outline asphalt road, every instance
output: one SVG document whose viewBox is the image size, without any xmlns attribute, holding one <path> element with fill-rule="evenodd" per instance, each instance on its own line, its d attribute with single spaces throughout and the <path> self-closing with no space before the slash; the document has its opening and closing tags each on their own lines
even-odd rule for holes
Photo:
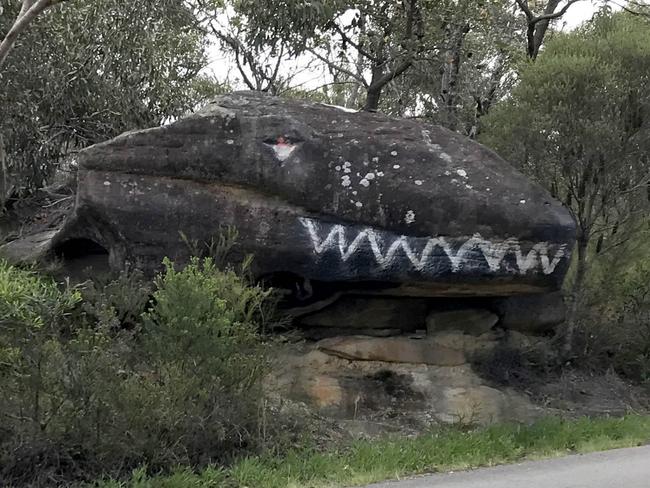
<svg viewBox="0 0 650 488">
<path fill-rule="evenodd" d="M 577 455 L 541 461 L 533 461 L 520 464 L 478 469 L 472 471 L 433 475 L 409 480 L 373 484 L 366 488 L 650 488 L 650 446 L 615 450 L 582 455 Z"/>
</svg>

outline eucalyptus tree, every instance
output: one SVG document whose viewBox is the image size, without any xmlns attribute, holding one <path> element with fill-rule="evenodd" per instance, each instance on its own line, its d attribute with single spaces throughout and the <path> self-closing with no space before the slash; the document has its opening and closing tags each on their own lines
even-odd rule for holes
<svg viewBox="0 0 650 488">
<path fill-rule="evenodd" d="M 309 2 L 299 2 L 295 0 L 238 0 L 233 3 L 234 11 L 244 19 L 246 42 L 254 47 L 275 46 L 280 38 L 287 47 L 287 54 L 295 58 L 306 53 L 316 58 L 332 73 L 335 83 L 348 84 L 358 87 L 358 91 L 352 90 L 353 96 L 348 105 L 362 105 L 365 110 L 375 111 L 379 108 L 382 93 L 386 86 L 409 70 L 418 59 L 428 54 L 432 45 L 428 43 L 426 29 L 436 29 L 440 27 L 424 23 L 425 11 L 434 7 L 430 0 L 364 0 L 352 2 L 348 0 L 317 0 Z"/>
<path fill-rule="evenodd" d="M 449 9 L 446 16 L 445 35 L 441 43 L 442 55 L 418 62 L 408 77 L 415 95 L 411 97 L 415 107 L 410 111 L 435 122 L 474 138 L 479 132 L 480 120 L 498 100 L 507 95 L 516 80 L 516 68 L 522 59 L 520 29 L 516 12 L 510 1 L 490 0 L 481 2 L 456 2 L 456 9 Z"/>
<path fill-rule="evenodd" d="M 629 237 L 629 223 L 641 214 L 648 215 L 650 193 L 650 19 L 604 11 L 586 26 L 570 34 L 559 34 L 550 41 L 535 63 L 531 63 L 522 71 L 520 81 L 507 100 L 495 107 L 486 119 L 488 127 L 481 139 L 543 184 L 572 210 L 578 225 L 577 242 L 575 250 L 575 274 L 571 289 L 573 304 L 571 317 L 575 316 L 587 274 L 596 251 L 602 252 L 604 248 L 614 248 Z M 569 332 L 567 345 L 572 340 Z"/>
<path fill-rule="evenodd" d="M 0 42 L 0 69 L 21 33 L 27 29 L 34 21 L 38 17 L 46 11 L 58 4 L 65 2 L 67 0 L 21 0 L 19 9 L 13 21 L 8 29 L 4 32 Z M 10 14 L 9 8 L 5 14 L 5 6 L 0 3 L 0 16 Z"/>
<path fill-rule="evenodd" d="M 582 0 L 544 0 L 541 4 L 537 1 L 521 0 L 515 0 L 524 15 L 526 22 L 526 51 L 529 58 L 534 60 L 538 55 L 543 42 L 552 21 L 560 18 L 566 14 L 571 6 Z M 539 6 L 539 11 L 535 11 L 535 6 Z"/>
<path fill-rule="evenodd" d="M 59 161 L 78 149 L 132 129 L 153 126 L 183 114 L 214 92 L 216 85 L 200 74 L 207 61 L 205 32 L 198 24 L 194 11 L 180 0 L 95 0 L 91 1 L 77 0 L 53 9 L 38 18 L 32 28 L 23 31 L 0 73 L 0 137 L 4 140 L 5 164 L 4 177 L 7 193 L 19 193 L 40 187 L 45 183 Z M 13 20 L 20 16 L 21 3 L 11 0 L 0 0 L 3 12 L 0 18 L 0 35 L 12 30 Z"/>
</svg>

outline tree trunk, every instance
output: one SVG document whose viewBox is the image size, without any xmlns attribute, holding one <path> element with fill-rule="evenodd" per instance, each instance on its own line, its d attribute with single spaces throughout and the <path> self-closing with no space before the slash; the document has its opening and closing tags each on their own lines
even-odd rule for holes
<svg viewBox="0 0 650 488">
<path fill-rule="evenodd" d="M 2 134 L 0 134 L 0 216 L 3 212 L 8 195 L 9 191 L 8 184 L 8 173 L 6 159 L 6 154 L 4 144 L 4 140 Z"/>
<path fill-rule="evenodd" d="M 19 36 L 38 15 L 55 4 L 66 0 L 40 0 L 36 1 L 32 0 L 30 1 L 23 1 L 23 6 L 18 16 L 0 44 L 0 68 L 1 68 Z"/>
<path fill-rule="evenodd" d="M 358 109 L 359 97 L 364 87 L 358 82 L 354 84 L 345 106 L 349 108 Z M 358 50 L 357 57 L 355 65 L 356 73 L 359 77 L 363 77 L 364 64 L 365 58 L 361 50 Z M 363 47 L 361 39 L 365 36 L 366 31 L 365 26 L 365 17 L 361 16 L 359 20 L 359 46 Z"/>
<path fill-rule="evenodd" d="M 448 45 L 441 84 L 441 96 L 445 113 L 445 125 L 451 130 L 456 130 L 458 119 L 457 114 L 456 104 L 457 84 L 461 61 L 461 53 L 465 38 L 470 29 L 469 23 L 465 25 L 448 29 Z"/>
<path fill-rule="evenodd" d="M 381 57 L 381 53 L 383 50 L 383 42 L 377 49 L 377 60 L 374 61 L 371 74 L 371 81 L 366 90 L 366 101 L 363 110 L 373 112 L 378 110 L 382 89 L 384 85 L 381 81 L 384 76 L 384 70 L 383 65 L 385 64 L 385 60 Z"/>
<path fill-rule="evenodd" d="M 379 102 L 380 101 L 382 88 L 381 87 L 373 88 L 371 85 L 367 90 L 366 101 L 363 110 L 366 111 L 374 112 L 378 110 Z"/>
<path fill-rule="evenodd" d="M 528 22 L 529 22 L 527 32 L 527 52 L 530 59 L 535 60 L 543 43 L 547 31 L 551 21 L 550 19 L 537 20 L 535 23 L 529 17 Z M 544 9 L 543 15 L 549 15 L 554 14 L 556 9 L 560 3 L 560 0 L 549 0 Z"/>
</svg>

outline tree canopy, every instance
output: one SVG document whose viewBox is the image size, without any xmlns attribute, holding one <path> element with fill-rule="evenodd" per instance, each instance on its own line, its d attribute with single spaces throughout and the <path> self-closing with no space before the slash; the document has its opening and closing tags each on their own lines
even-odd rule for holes
<svg viewBox="0 0 650 488">
<path fill-rule="evenodd" d="M 572 210 L 578 224 L 576 255 L 576 271 L 573 288 L 575 301 L 579 300 L 591 257 L 623 244 L 639 225 L 645 225 L 650 206 L 650 25 L 648 19 L 627 14 L 612 14 L 605 10 L 590 23 L 576 32 L 558 35 L 548 44 L 535 63 L 527 66 L 521 71 L 520 80 L 507 99 L 500 103 L 487 117 L 482 140 L 536 179 Z"/>
<path fill-rule="evenodd" d="M 207 62 L 206 53 L 207 40 L 191 9 L 180 0 L 146 0 L 138 2 L 123 0 L 65 2 L 35 19 L 32 26 L 21 34 L 0 72 L 0 104 L 3 108 L 0 126 L 6 158 L 7 193 L 14 193 L 42 186 L 58 162 L 72 151 L 109 138 L 127 130 L 157 125 L 170 118 L 178 117 L 213 93 L 217 85 L 199 73 Z M 7 31 L 12 20 L 18 16 L 20 5 L 13 0 L 0 0 L 3 13 L 0 19 L 0 33 Z"/>
</svg>

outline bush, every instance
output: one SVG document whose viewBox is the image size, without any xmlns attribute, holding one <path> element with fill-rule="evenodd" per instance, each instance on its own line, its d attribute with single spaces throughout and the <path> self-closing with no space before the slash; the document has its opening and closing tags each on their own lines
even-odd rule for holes
<svg viewBox="0 0 650 488">
<path fill-rule="evenodd" d="M 576 362 L 580 366 L 595 370 L 612 369 L 630 380 L 646 383 L 650 381 L 650 263 L 640 263 L 639 265 L 619 275 L 610 274 L 602 278 L 600 282 L 592 286 L 579 320 L 573 347 Z"/>
<path fill-rule="evenodd" d="M 0 485 L 32 483 L 36 485 L 51 485 L 108 474 L 119 476 L 143 464 L 153 471 L 167 470 L 179 464 L 198 466 L 227 459 L 237 450 L 256 448 L 261 396 L 260 378 L 267 370 L 266 346 L 259 332 L 270 298 L 270 292 L 252 285 L 232 270 L 219 271 L 211 259 L 193 259 L 187 267 L 177 271 L 171 262 L 165 261 L 165 271 L 155 279 L 153 298 L 145 313 L 135 314 L 145 292 L 128 301 L 137 279 L 125 276 L 101 285 L 83 289 L 60 286 L 30 270 L 22 270 L 0 262 L 0 392 Z"/>
<path fill-rule="evenodd" d="M 155 279 L 156 291 L 153 296 L 155 305 L 145 316 L 145 330 L 144 339 L 152 362 L 167 361 L 176 361 L 184 365 L 189 362 L 193 370 L 204 369 L 220 375 L 223 381 L 227 375 L 238 375 L 230 382 L 235 384 L 250 383 L 244 378 L 248 376 L 254 380 L 258 373 L 250 370 L 249 365 L 257 361 L 249 361 L 259 341 L 258 330 L 260 322 L 264 320 L 265 305 L 271 298 L 271 291 L 250 285 L 231 269 L 219 272 L 212 258 L 192 258 L 189 264 L 178 272 L 171 261 L 164 260 L 165 273 Z M 176 345 L 172 348 L 168 347 L 171 343 Z"/>
<path fill-rule="evenodd" d="M 151 293 L 151 283 L 146 280 L 142 272 L 130 269 L 120 271 L 115 277 L 103 276 L 97 277 L 92 281 L 86 282 L 81 289 L 81 293 L 83 301 L 83 310 L 92 321 L 116 330 L 122 328 L 133 329 L 139 326 L 142 314 L 145 310 L 149 302 Z"/>
</svg>

